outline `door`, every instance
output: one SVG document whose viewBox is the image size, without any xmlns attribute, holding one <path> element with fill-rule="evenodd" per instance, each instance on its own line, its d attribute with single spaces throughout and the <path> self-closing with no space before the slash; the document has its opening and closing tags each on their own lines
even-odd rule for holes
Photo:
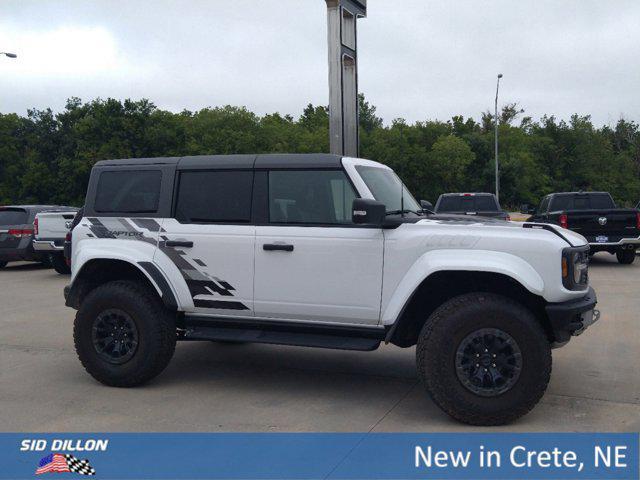
<svg viewBox="0 0 640 480">
<path fill-rule="evenodd" d="M 351 205 L 357 194 L 343 170 L 271 170 L 264 178 L 268 185 L 266 199 L 268 204 L 266 225 L 256 226 L 254 306 L 256 316 L 282 319 L 376 325 L 379 321 L 382 280 L 383 234 L 381 229 L 354 226 L 351 221 Z"/>
<path fill-rule="evenodd" d="M 188 170 L 178 172 L 178 183 L 173 217 L 164 221 L 162 226 L 165 231 L 160 234 L 159 250 L 167 256 L 178 268 L 187 285 L 193 302 L 193 312 L 203 314 L 213 314 L 225 316 L 253 316 L 253 287 L 255 228 L 251 223 L 251 210 L 253 179 L 253 172 L 249 170 Z"/>
</svg>

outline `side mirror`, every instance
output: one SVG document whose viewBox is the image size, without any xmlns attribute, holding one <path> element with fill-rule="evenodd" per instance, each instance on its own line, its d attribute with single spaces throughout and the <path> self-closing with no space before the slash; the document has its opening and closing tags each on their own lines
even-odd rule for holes
<svg viewBox="0 0 640 480">
<path fill-rule="evenodd" d="M 423 210 L 434 212 L 434 208 L 432 204 L 428 201 L 424 200 L 420 200 L 420 205 Z"/>
<path fill-rule="evenodd" d="M 353 200 L 352 209 L 352 220 L 354 224 L 361 224 L 382 226 L 386 216 L 386 206 L 382 203 L 374 200 L 358 198 Z"/>
</svg>

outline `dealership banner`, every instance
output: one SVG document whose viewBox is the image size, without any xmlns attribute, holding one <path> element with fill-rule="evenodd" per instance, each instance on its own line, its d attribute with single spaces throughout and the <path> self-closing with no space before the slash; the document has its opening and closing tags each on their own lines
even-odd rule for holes
<svg viewBox="0 0 640 480">
<path fill-rule="evenodd" d="M 638 450 L 639 434 L 575 433 L 494 434 L 476 433 L 425 433 L 415 434 L 393 433 L 218 433 L 150 433 L 64 433 L 46 434 L 2 433 L 0 437 L 0 479 L 89 477 L 116 479 L 326 479 L 399 479 L 403 478 L 518 479 L 637 479 L 639 475 Z"/>
</svg>

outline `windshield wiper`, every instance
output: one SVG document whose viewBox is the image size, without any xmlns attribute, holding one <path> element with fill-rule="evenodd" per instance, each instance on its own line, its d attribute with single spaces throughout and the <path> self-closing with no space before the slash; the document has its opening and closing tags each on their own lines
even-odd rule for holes
<svg viewBox="0 0 640 480">
<path fill-rule="evenodd" d="M 412 213 L 417 215 L 421 215 L 424 213 L 421 211 L 417 211 L 406 209 L 402 210 L 398 209 L 400 210 L 396 210 L 388 211 L 387 210 L 386 215 L 400 215 L 406 213 Z"/>
</svg>

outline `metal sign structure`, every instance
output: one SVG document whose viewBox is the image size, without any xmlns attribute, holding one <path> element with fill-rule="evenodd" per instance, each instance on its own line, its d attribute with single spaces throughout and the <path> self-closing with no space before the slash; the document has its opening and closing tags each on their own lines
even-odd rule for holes
<svg viewBox="0 0 640 480">
<path fill-rule="evenodd" d="M 357 19 L 366 16 L 366 0 L 325 0 L 327 5 L 328 19 L 329 90 L 330 140 L 330 153 L 346 156 L 357 157 L 359 152 L 358 113 L 357 29 Z"/>
</svg>

